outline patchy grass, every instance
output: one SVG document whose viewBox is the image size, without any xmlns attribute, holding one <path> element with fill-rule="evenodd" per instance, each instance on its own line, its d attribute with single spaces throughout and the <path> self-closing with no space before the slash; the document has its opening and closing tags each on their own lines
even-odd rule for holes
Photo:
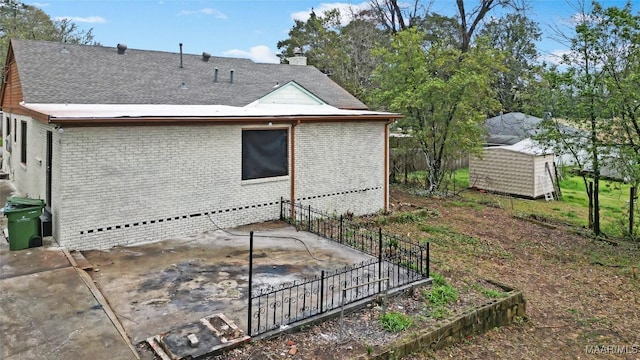
<svg viewBox="0 0 640 360">
<path fill-rule="evenodd" d="M 374 217 L 370 220 L 370 223 L 376 226 L 384 226 L 394 224 L 422 223 L 426 220 L 431 218 L 435 218 L 439 216 L 439 213 L 437 211 L 426 209 L 418 209 L 420 210 L 406 211 L 400 211 L 394 212 L 388 215 L 381 214 Z"/>
<path fill-rule="evenodd" d="M 492 358 L 515 359 L 549 358 L 549 354 L 558 359 L 573 359 L 584 351 L 585 345 L 596 344 L 637 343 L 640 339 L 636 330 L 640 323 L 636 315 L 640 290 L 640 251 L 635 244 L 622 242 L 616 246 L 586 237 L 558 226 L 544 226 L 519 219 L 513 215 L 541 214 L 555 222 L 575 221 L 560 214 L 572 211 L 580 217 L 582 207 L 563 201 L 548 202 L 517 199 L 469 191 L 463 193 L 463 200 L 432 197 L 419 197 L 407 191 L 392 188 L 391 197 L 395 209 L 426 207 L 440 212 L 441 216 L 416 224 L 393 224 L 386 230 L 430 242 L 432 273 L 442 274 L 457 290 L 461 298 L 468 289 L 488 300 L 504 296 L 504 290 L 481 279 L 493 279 L 522 290 L 527 298 L 527 317 L 517 321 L 516 325 L 501 328 L 473 338 L 468 341 L 436 352 L 417 355 L 411 359 L 467 358 L 472 353 L 476 359 Z M 434 306 L 424 293 L 425 305 L 424 316 L 434 319 L 449 317 L 446 309 Z M 495 202 L 501 206 L 485 206 L 479 210 L 453 204 L 452 199 L 459 201 L 478 201 Z M 443 299 L 445 290 L 433 296 L 434 300 Z M 433 286 L 443 283 L 436 274 Z M 522 346 L 512 346 L 515 340 Z"/>
<path fill-rule="evenodd" d="M 460 169 L 453 173 L 450 177 L 446 177 L 443 181 L 443 184 L 447 191 L 456 192 L 456 193 L 469 187 L 469 172 L 467 167 L 463 169 Z M 404 177 L 397 179 L 405 185 L 416 188 L 425 188 L 426 175 L 426 171 L 422 170 L 411 172 L 407 175 L 407 182 L 404 184 Z"/>
<path fill-rule="evenodd" d="M 629 207 L 629 199 L 630 185 L 618 182 L 607 180 L 601 180 L 599 184 L 600 191 L 599 192 L 601 230 L 606 233 L 613 236 L 620 237 L 627 235 L 628 231 L 626 226 Z M 585 189 L 585 185 L 581 177 L 575 176 L 566 176 L 560 183 L 563 195 L 562 202 L 572 205 L 576 208 L 575 213 L 567 212 L 566 217 L 572 219 L 571 223 L 581 226 L 587 226 L 588 204 L 588 199 Z"/>
<path fill-rule="evenodd" d="M 562 197 L 560 201 L 531 200 L 472 191 L 468 191 L 460 193 L 463 198 L 448 202 L 447 206 L 461 206 L 479 209 L 483 206 L 488 206 L 502 208 L 516 215 L 541 219 L 554 223 L 561 223 L 582 228 L 588 227 L 588 198 L 586 194 L 584 182 L 580 176 L 571 175 L 566 171 L 566 175 L 560 182 Z M 610 180 L 601 180 L 599 197 L 600 205 L 600 218 L 601 230 L 606 234 L 613 237 L 623 237 L 628 236 L 628 218 L 630 185 Z M 456 172 L 455 178 L 461 181 L 456 185 L 460 188 L 468 188 L 468 169 L 461 169 Z M 638 213 L 636 223 L 640 227 L 640 213 Z M 637 227 L 636 232 L 640 231 Z"/>
<path fill-rule="evenodd" d="M 432 273 L 431 276 L 433 279 L 432 287 L 429 289 L 424 291 L 423 295 L 427 301 L 425 311 L 427 315 L 435 319 L 442 319 L 448 316 L 451 313 L 447 307 L 448 305 L 457 301 L 459 297 L 458 292 L 454 287 L 445 280 L 444 276 L 437 273 Z"/>
<path fill-rule="evenodd" d="M 450 177 L 446 177 L 443 181 L 444 187 L 449 191 L 457 192 L 465 189 L 469 187 L 469 171 L 468 167 L 463 169 L 460 169 L 453 173 Z M 413 171 L 407 174 L 407 181 L 405 182 L 404 176 L 398 178 L 400 184 L 411 187 L 424 189 L 426 186 L 427 171 L 422 170 Z"/>
<path fill-rule="evenodd" d="M 380 325 L 386 330 L 390 332 L 397 333 L 405 330 L 409 328 L 413 323 L 413 319 L 409 316 L 405 314 L 398 312 L 387 312 L 380 317 Z"/>
<path fill-rule="evenodd" d="M 472 287 L 475 291 L 477 291 L 487 298 L 494 299 L 507 297 L 509 295 L 507 292 L 493 289 L 486 288 L 478 284 L 473 284 Z"/>
</svg>

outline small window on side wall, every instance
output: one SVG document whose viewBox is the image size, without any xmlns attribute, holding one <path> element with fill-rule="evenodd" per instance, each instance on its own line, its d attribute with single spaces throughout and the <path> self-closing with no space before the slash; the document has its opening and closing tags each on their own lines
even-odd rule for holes
<svg viewBox="0 0 640 360">
<path fill-rule="evenodd" d="M 5 126 L 6 124 L 6 136 L 3 142 L 5 148 L 7 152 L 11 153 L 12 149 L 12 145 L 11 126 L 11 121 L 10 117 L 7 116 Z"/>
<path fill-rule="evenodd" d="M 288 175 L 288 142 L 287 137 L 288 133 L 288 129 L 271 129 L 267 130 L 242 130 L 242 180 L 248 180 L 284 176 Z"/>
<path fill-rule="evenodd" d="M 20 145 L 21 153 L 21 163 L 25 165 L 27 164 L 27 124 L 24 120 L 21 123 L 21 141 Z"/>
</svg>

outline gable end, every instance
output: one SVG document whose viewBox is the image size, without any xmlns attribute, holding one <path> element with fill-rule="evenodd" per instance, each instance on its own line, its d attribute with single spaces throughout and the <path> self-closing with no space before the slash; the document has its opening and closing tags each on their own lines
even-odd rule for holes
<svg viewBox="0 0 640 360">
<path fill-rule="evenodd" d="M 326 103 L 312 93 L 301 86 L 294 81 L 291 81 L 279 87 L 272 91 L 255 102 L 259 104 L 275 104 L 298 105 L 325 105 Z"/>
<path fill-rule="evenodd" d="M 17 65 L 12 48 L 10 45 L 6 64 L 3 73 L 3 79 L 1 96 L 0 105 L 4 111 L 8 111 L 5 109 L 18 109 L 21 101 L 23 101 L 23 93 Z"/>
</svg>

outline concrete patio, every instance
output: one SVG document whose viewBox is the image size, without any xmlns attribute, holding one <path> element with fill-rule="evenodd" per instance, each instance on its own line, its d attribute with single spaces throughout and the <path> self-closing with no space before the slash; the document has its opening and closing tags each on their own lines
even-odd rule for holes
<svg viewBox="0 0 640 360">
<path fill-rule="evenodd" d="M 135 359 L 137 354 L 133 352 L 107 315 L 102 303 L 98 301 L 61 249 L 53 247 L 43 247 L 10 252 L 6 240 L 0 241 L 0 266 L 2 270 L 0 284 L 0 359 L 77 359 L 86 358 L 90 353 L 91 359 Z"/>
<path fill-rule="evenodd" d="M 254 231 L 253 291 L 315 276 L 322 270 L 335 269 L 370 259 L 367 255 L 280 222 L 270 222 L 229 230 L 221 230 L 212 225 L 212 230 L 198 235 L 133 246 L 71 254 L 46 237 L 44 247 L 10 251 L 4 237 L 0 244 L 0 359 L 40 358 L 55 359 L 86 358 L 89 354 L 94 359 L 134 359 L 140 356 L 134 346 L 151 337 L 184 327 L 214 314 L 223 314 L 246 333 L 248 309 L 249 231 Z"/>
<path fill-rule="evenodd" d="M 184 331 L 206 318 L 219 315 L 230 321 L 246 334 L 247 328 L 249 289 L 249 232 L 254 231 L 253 272 L 253 292 L 318 276 L 321 271 L 330 271 L 371 260 L 371 256 L 284 223 L 276 221 L 222 230 L 211 220 L 211 230 L 196 235 L 131 246 L 71 253 L 57 245 L 52 238 L 45 238 L 43 247 L 12 251 L 3 236 L 0 241 L 0 358 L 12 359 L 35 358 L 58 359 L 85 358 L 90 355 L 93 359 L 135 359 L 141 356 L 135 346 L 153 337 Z M 0 202 L 13 193 L 8 181 L 0 181 Z M 6 218 L 1 217 L 0 228 L 6 228 Z M 143 351 L 143 358 L 150 355 Z"/>
<path fill-rule="evenodd" d="M 293 227 L 283 223 L 273 222 L 225 231 L 217 230 L 182 239 L 175 239 L 143 245 L 82 252 L 94 268 L 92 276 L 110 304 L 134 344 L 183 324 L 189 323 L 215 313 L 222 313 L 246 332 L 248 311 L 249 239 L 249 230 L 255 231 L 254 250 L 253 287 L 255 291 L 262 288 L 312 277 L 319 274 L 321 270 L 335 269 L 370 259 L 370 256 L 306 232 L 298 231 Z"/>
</svg>

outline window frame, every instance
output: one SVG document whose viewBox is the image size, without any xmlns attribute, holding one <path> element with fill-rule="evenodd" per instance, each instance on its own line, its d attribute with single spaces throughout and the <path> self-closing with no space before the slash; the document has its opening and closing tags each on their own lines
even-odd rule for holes
<svg viewBox="0 0 640 360">
<path fill-rule="evenodd" d="M 25 121 L 21 121 L 21 134 L 20 151 L 21 155 L 20 156 L 20 163 L 26 166 L 27 164 L 27 122 Z"/>
<path fill-rule="evenodd" d="M 266 128 L 262 127 L 250 128 L 243 128 L 241 131 L 241 179 L 243 182 L 262 181 L 268 181 L 274 179 L 285 178 L 289 176 L 290 155 L 289 142 L 290 133 L 288 127 L 272 127 Z M 254 141 L 260 133 L 264 134 L 267 132 L 272 132 L 271 136 L 272 138 L 270 143 L 247 143 L 247 141 Z M 268 166 L 263 166 L 265 157 L 273 156 Z M 284 142 L 282 145 L 274 142 Z M 255 158 L 256 154 L 258 157 L 262 156 L 262 158 Z"/>
</svg>

